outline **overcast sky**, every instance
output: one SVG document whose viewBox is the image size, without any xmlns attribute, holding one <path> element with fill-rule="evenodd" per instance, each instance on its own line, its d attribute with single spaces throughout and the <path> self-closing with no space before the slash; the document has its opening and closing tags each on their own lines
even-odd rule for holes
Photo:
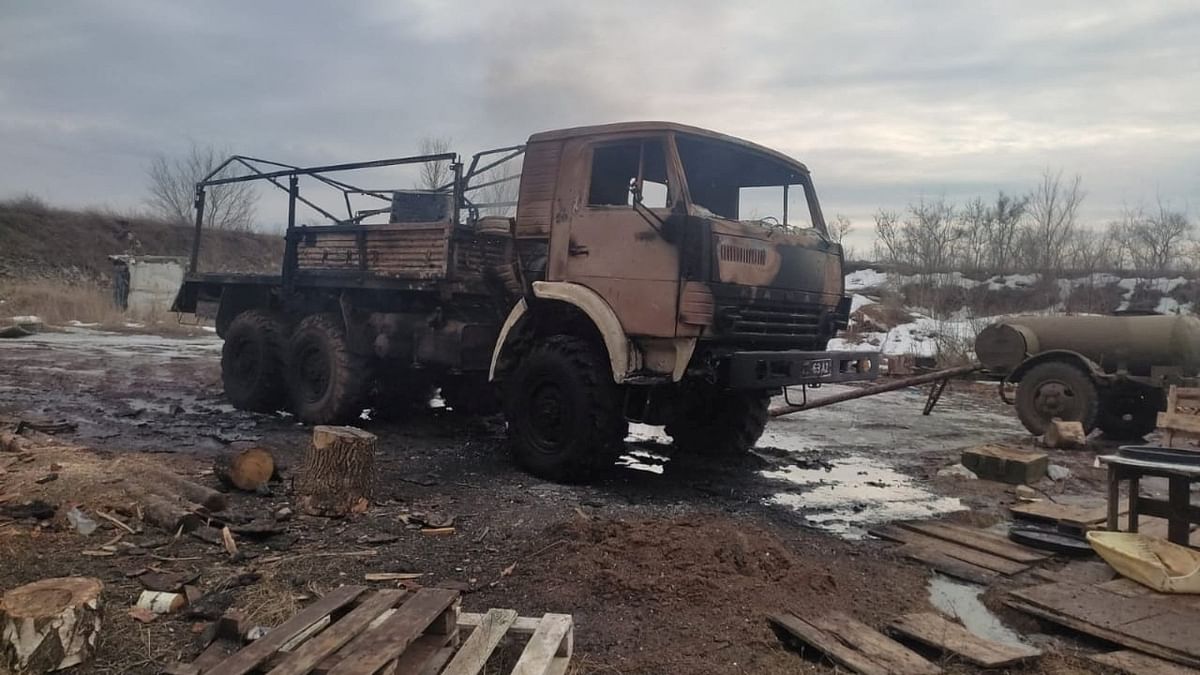
<svg viewBox="0 0 1200 675">
<path fill-rule="evenodd" d="M 1081 174 L 1088 193 L 1083 214 L 1094 223 L 1114 217 L 1124 204 L 1163 198 L 1200 216 L 1200 2 L 797 2 L 648 2 L 458 2 L 385 0 L 335 3 L 4 0 L 0 5 L 0 197 L 29 191 L 55 203 L 138 209 L 145 199 L 145 166 L 156 153 L 179 153 L 193 140 L 292 163 L 336 162 L 410 154 L 422 135 L 451 136 L 459 153 L 521 141 L 535 130 L 634 119 L 665 119 L 709 127 L 780 149 L 810 165 L 827 214 L 847 213 L 865 235 L 877 207 L 897 208 L 922 197 L 954 199 L 1029 189 L 1045 167 Z"/>
</svg>

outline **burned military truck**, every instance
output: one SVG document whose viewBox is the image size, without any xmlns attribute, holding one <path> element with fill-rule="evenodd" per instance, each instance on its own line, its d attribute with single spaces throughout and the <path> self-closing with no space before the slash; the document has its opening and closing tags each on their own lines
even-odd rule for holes
<svg viewBox="0 0 1200 675">
<path fill-rule="evenodd" d="M 581 480 L 614 460 L 631 421 L 664 425 L 680 449 L 712 453 L 742 452 L 764 432 L 769 396 L 784 386 L 874 378 L 878 360 L 868 353 L 825 351 L 826 343 L 848 321 L 849 299 L 843 293 L 842 248 L 830 239 L 806 166 L 771 149 L 713 132 L 671 123 L 645 121 L 535 133 L 524 145 L 481 152 L 465 164 L 453 153 L 303 169 L 239 156 L 228 160 L 247 174 L 209 178 L 196 186 L 197 227 L 191 267 L 174 309 L 213 316 L 223 343 L 222 372 L 226 395 L 239 408 L 264 411 L 287 409 L 308 423 L 354 420 L 367 405 L 383 412 L 426 400 L 435 386 L 453 410 L 489 412 L 502 405 L 517 461 L 533 473 L 556 480 Z M 206 189 L 242 180 L 266 180 L 289 193 L 285 252 L 280 276 L 208 275 L 196 269 Z M 435 191 L 361 189 L 335 178 L 341 172 L 445 161 L 452 178 Z M 342 192 L 345 214 L 337 214 L 299 189 L 301 179 Z M 296 211 L 306 206 L 330 221 L 328 225 L 298 225 Z M 489 201 L 481 197 L 508 183 L 516 200 Z"/>
<path fill-rule="evenodd" d="M 975 349 L 982 366 L 1005 382 L 1017 383 L 1015 406 L 1019 419 L 1032 434 L 1042 435 L 1053 418 L 1080 422 L 1086 433 L 1098 428 L 1115 440 L 1135 440 L 1156 429 L 1157 414 L 1166 408 L 1166 388 L 1174 383 L 1194 387 L 1200 372 L 1200 319 L 1192 316 L 1160 315 L 1129 315 L 1113 316 L 1079 315 L 1075 316 L 1015 316 L 990 325 L 978 334 Z"/>
</svg>

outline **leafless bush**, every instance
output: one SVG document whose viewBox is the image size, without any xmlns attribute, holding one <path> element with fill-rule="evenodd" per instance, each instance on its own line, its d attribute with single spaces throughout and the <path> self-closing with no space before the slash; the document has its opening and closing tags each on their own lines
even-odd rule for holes
<svg viewBox="0 0 1200 675">
<path fill-rule="evenodd" d="M 1194 253 L 1190 237 L 1194 231 L 1194 227 L 1184 212 L 1173 209 L 1160 199 L 1154 209 L 1149 211 L 1140 206 L 1126 209 L 1121 220 L 1111 226 L 1111 231 L 1119 240 L 1122 248 L 1128 255 L 1130 263 L 1138 270 L 1158 272 L 1173 270 L 1177 268 L 1187 254 Z"/>
<path fill-rule="evenodd" d="M 1077 225 L 1077 211 L 1085 195 L 1080 175 L 1064 181 L 1061 171 L 1055 172 L 1047 169 L 1030 197 L 1028 208 L 1029 218 L 1022 237 L 1021 253 L 1029 268 L 1044 274 L 1057 274 L 1064 270 L 1066 245 Z"/>
<path fill-rule="evenodd" d="M 149 182 L 147 204 L 154 214 L 174 224 L 192 224 L 195 218 L 194 206 L 197 183 L 213 172 L 230 153 L 212 147 L 193 144 L 187 153 L 173 159 L 160 154 L 153 159 L 147 171 Z M 251 230 L 257 201 L 257 193 L 250 183 L 233 183 L 209 187 L 206 192 L 204 226 L 211 229 L 245 231 Z M 227 167 L 215 177 L 229 177 L 235 175 L 233 167 Z"/>
</svg>

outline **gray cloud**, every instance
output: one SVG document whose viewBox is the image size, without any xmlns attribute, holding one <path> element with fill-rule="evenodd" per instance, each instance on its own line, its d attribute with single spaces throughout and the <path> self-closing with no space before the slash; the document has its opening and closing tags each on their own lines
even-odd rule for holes
<svg viewBox="0 0 1200 675">
<path fill-rule="evenodd" d="M 899 208 L 923 195 L 958 199 L 1028 188 L 1045 166 L 1082 174 L 1089 193 L 1084 214 L 1095 223 L 1113 217 L 1123 204 L 1161 196 L 1179 205 L 1200 206 L 1200 7 L 1193 2 L 1119 3 L 1094 2 L 894 3 L 695 2 L 511 3 L 390 2 L 325 4 L 216 2 L 179 4 L 111 0 L 107 2 L 8 3 L 0 11 L 0 195 L 28 190 L 60 203 L 138 207 L 144 194 L 143 168 L 153 154 L 178 152 L 193 140 L 296 163 L 325 162 L 406 154 L 424 134 L 452 136 L 461 152 L 516 142 L 541 129 L 628 119 L 673 119 L 740 135 L 795 155 L 814 169 L 826 211 L 846 213 L 865 227 L 875 207 Z"/>
</svg>

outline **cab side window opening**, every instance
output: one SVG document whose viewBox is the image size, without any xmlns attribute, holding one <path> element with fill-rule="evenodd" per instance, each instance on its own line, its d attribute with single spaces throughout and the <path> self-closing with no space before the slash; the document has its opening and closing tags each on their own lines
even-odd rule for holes
<svg viewBox="0 0 1200 675">
<path fill-rule="evenodd" d="M 633 196 L 630 189 L 631 185 L 639 184 L 642 194 L 642 203 L 649 208 L 667 208 L 669 195 L 664 146 L 661 140 L 644 140 L 640 139 L 596 146 L 593 151 L 588 202 L 589 206 L 632 206 Z"/>
</svg>

